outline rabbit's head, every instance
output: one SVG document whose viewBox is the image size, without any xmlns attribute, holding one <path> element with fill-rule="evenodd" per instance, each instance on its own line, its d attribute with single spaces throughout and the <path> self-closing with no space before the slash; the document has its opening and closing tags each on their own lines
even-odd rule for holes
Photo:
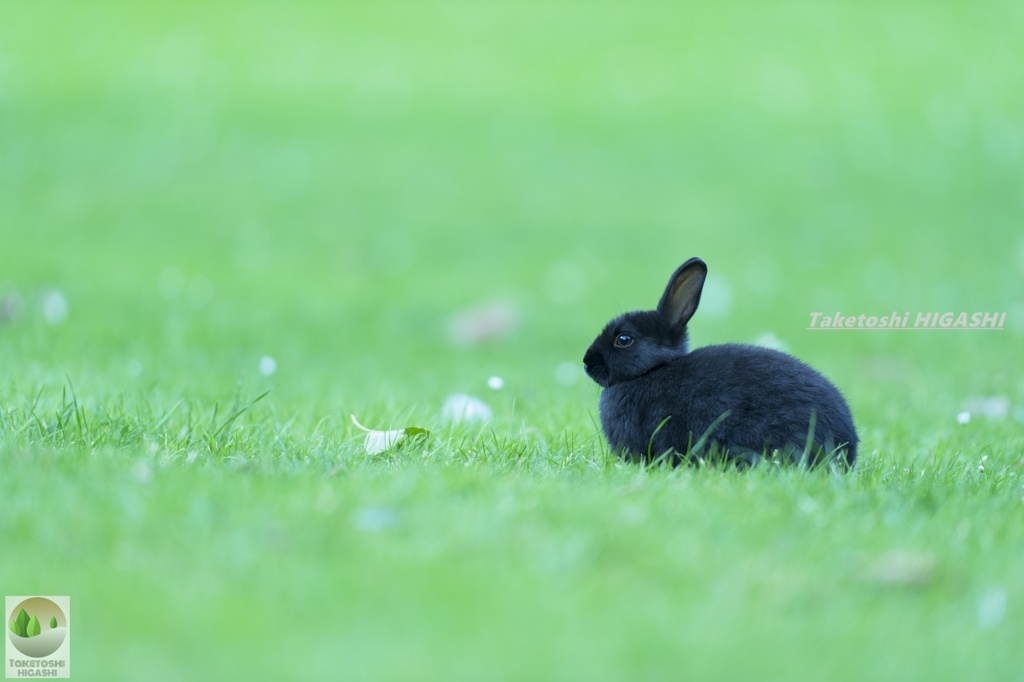
<svg viewBox="0 0 1024 682">
<path fill-rule="evenodd" d="M 585 372 L 596 382 L 606 388 L 623 381 L 634 379 L 687 353 L 687 323 L 697 309 L 707 272 L 707 265 L 700 258 L 691 258 L 673 274 L 656 310 L 627 313 L 611 321 L 591 344 L 584 357 Z"/>
</svg>

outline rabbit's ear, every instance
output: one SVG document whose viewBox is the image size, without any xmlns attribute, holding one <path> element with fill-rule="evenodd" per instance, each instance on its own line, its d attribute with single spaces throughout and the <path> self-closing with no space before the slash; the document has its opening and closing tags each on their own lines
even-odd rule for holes
<svg viewBox="0 0 1024 682">
<path fill-rule="evenodd" d="M 657 307 L 657 312 L 670 323 L 673 328 L 683 328 L 695 312 L 699 304 L 701 294 L 707 273 L 707 266 L 701 259 L 696 257 L 688 260 L 673 275 Z"/>
</svg>

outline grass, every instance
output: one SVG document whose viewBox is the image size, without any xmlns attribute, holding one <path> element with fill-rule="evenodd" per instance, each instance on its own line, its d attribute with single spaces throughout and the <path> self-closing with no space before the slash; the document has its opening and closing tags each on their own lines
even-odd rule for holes
<svg viewBox="0 0 1024 682">
<path fill-rule="evenodd" d="M 787 679 L 1019 679 L 1023 641 L 1024 385 L 1020 362 L 1024 312 L 1019 63 L 1023 12 L 1014 4 L 872 6 L 850 3 L 727 4 L 701 10 L 644 2 L 618 7 L 565 3 L 347 3 L 89 3 L 28 2 L 5 5 L 0 22 L 0 528 L 5 550 L 0 583 L 6 594 L 71 594 L 74 611 L 72 673 L 77 679 Z M 578 370 L 584 348 L 612 315 L 654 304 L 672 270 L 692 254 L 709 262 L 708 291 L 691 328 L 694 345 L 774 337 L 835 381 L 850 401 L 862 440 L 857 470 L 844 476 L 798 470 L 640 467 L 609 456 L 595 420 L 598 391 Z M 1007 311 L 1003 332 L 807 332 L 810 312 L 886 315 L 894 311 Z M 451 319 L 482 304 L 514 312 L 508 333 L 486 344 L 453 344 Z M 427 427 L 428 441 L 370 457 L 349 415 L 374 428 Z M 473 393 L 495 411 L 489 424 L 451 425 L 440 416 L 446 397 Z M 264 355 L 277 361 L 272 376 L 259 371 Z"/>
</svg>

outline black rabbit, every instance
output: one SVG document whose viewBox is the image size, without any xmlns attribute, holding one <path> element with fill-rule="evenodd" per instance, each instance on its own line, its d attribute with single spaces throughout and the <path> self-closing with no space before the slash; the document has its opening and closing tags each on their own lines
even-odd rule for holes
<svg viewBox="0 0 1024 682">
<path fill-rule="evenodd" d="M 604 389 L 600 401 L 601 424 L 612 449 L 628 458 L 652 461 L 666 454 L 674 462 L 684 461 L 691 453 L 703 456 L 717 453 L 738 464 L 756 464 L 764 457 L 809 465 L 831 460 L 846 468 L 855 464 L 858 439 L 850 411 L 839 390 L 817 371 L 786 353 L 751 345 L 731 344 L 703 347 L 688 353 L 687 324 L 698 306 L 708 267 L 700 258 L 691 258 L 674 273 L 655 311 L 630 312 L 611 321 L 591 345 L 584 356 L 585 372 Z"/>
</svg>

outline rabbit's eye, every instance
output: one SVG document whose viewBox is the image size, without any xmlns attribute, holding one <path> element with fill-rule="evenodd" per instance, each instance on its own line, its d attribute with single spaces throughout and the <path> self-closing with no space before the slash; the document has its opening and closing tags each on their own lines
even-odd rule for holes
<svg viewBox="0 0 1024 682">
<path fill-rule="evenodd" d="M 629 346 L 633 344 L 634 339 L 631 335 L 627 334 L 619 334 L 614 341 L 614 347 L 624 348 Z"/>
</svg>

